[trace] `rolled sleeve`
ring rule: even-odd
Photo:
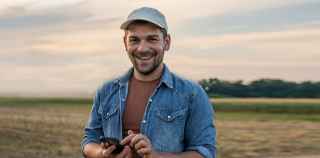
[[[204,158],[215,158],[215,151],[213,150],[210,151],[207,147],[201,146],[192,146],[194,147],[189,147],[185,150],[190,151],[195,151],[202,155]]]
[[[187,122],[187,127],[185,132],[186,144],[186,150],[192,150],[196,151],[206,158],[216,158],[216,129],[214,123],[214,113],[213,108],[210,102],[208,97],[204,91],[201,87],[197,87],[194,91],[190,108],[188,121]]]
[[[99,138],[103,135],[101,120],[101,117],[99,113],[99,107],[100,103],[99,98],[99,94],[98,92],[96,96],[94,99],[93,104],[89,118],[88,122],[84,130],[84,136],[81,142],[81,148],[82,152],[83,152],[85,145],[89,144],[90,143],[95,143],[99,144],[100,142]]]
[[[98,132],[95,132],[89,131],[85,133],[89,133],[84,135],[86,136],[84,136],[82,141],[81,142],[81,151],[83,152],[85,145],[89,144],[90,143],[95,143],[100,144],[100,140],[98,139],[102,133],[98,134]]]

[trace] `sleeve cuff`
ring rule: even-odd
[[[90,143],[94,143],[99,144],[101,143],[97,140],[95,139],[89,139],[86,137],[82,140],[81,145],[81,151],[83,154],[84,148],[84,146]]]
[[[215,154],[214,153],[210,153],[209,149],[205,148],[207,147],[199,146],[191,146],[193,147],[189,147],[185,150],[194,151],[195,151],[202,155],[204,158],[215,158]]]

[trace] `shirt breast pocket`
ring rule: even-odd
[[[179,121],[183,120],[186,114],[187,109],[182,109],[174,111],[169,109],[158,109],[156,113],[156,114],[159,119],[168,123],[172,122],[173,124],[176,120],[177,121],[176,123],[180,122]]]
[[[187,110],[186,108],[184,109],[157,109],[156,112],[156,125],[155,123],[153,131],[157,133],[157,135],[156,133],[158,139],[155,139],[155,143],[157,147],[160,151],[175,152],[179,151],[182,147],[184,136],[184,130],[187,117]]]
[[[111,120],[113,116],[114,117],[117,113],[119,108],[115,108],[113,109],[108,110],[110,111],[103,112],[103,118],[106,120]]]
[[[120,124],[119,107],[115,106],[115,107],[107,109],[102,110],[101,116],[102,114],[102,120],[103,132],[105,137],[119,137]]]

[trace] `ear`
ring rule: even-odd
[[[123,41],[125,48],[126,52],[128,49],[127,48],[126,35],[123,36]]]
[[[170,49],[171,41],[171,37],[168,33],[167,35],[164,39],[164,50],[167,51]]]

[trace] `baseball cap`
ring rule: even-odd
[[[165,29],[168,33],[168,28],[166,20],[164,15],[158,10],[153,8],[147,7],[143,7],[134,10],[129,14],[126,20],[126,21],[121,24],[120,28],[124,30],[133,22],[137,20],[141,20],[149,22],[158,26],[163,29]]]

